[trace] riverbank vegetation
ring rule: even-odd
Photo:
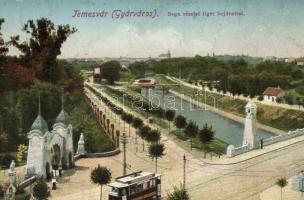
[[[279,107],[275,107],[262,104],[258,103],[257,120],[262,124],[285,131],[294,130],[298,128],[303,128],[304,112],[296,110],[291,110]],[[214,102],[216,102],[216,108],[233,114],[241,117],[245,117],[244,108],[247,102],[247,101],[223,95],[207,92],[206,103],[211,106],[214,106]],[[206,99],[202,96],[205,92],[198,93],[198,90],[187,86],[181,85],[169,85],[172,84],[176,84],[176,82],[170,80],[163,75],[156,75],[155,77],[158,82],[162,84],[170,84],[166,86],[170,89],[190,97],[200,102],[204,103]]]

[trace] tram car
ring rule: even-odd
[[[115,181],[109,184],[109,200],[161,200],[161,175],[149,172],[144,172],[140,171],[116,178]]]

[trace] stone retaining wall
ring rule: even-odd
[[[93,111],[95,115],[98,120],[99,124],[103,127],[106,133],[112,141],[114,145],[118,148],[120,143],[119,141],[120,137],[120,130],[116,127],[115,127],[113,122],[111,118],[107,115],[109,115],[104,109],[100,104],[101,104],[104,104],[102,105],[107,106],[108,112],[112,112],[108,106],[103,102],[100,100],[100,96],[97,96],[96,94],[85,88],[85,98],[87,103],[91,108]],[[100,102],[101,103],[99,104],[95,103],[92,99],[99,99]],[[85,86],[94,90],[94,92],[98,92],[95,89],[90,86],[87,85]],[[100,92],[99,95],[101,95]]]
[[[74,159],[75,161],[80,159],[83,158],[91,158],[106,157],[114,156],[120,153],[120,149],[118,148],[112,151],[97,153],[92,153],[76,154],[74,157]]]

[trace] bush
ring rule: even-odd
[[[48,199],[48,198],[50,195],[50,190],[47,184],[44,179],[40,178],[42,179],[37,180],[33,188],[33,196],[38,200],[44,200]]]
[[[188,200],[190,199],[189,194],[185,187],[181,185],[181,187],[180,188],[174,187],[174,191],[173,192],[168,194],[167,200]]]
[[[186,118],[184,116],[180,115],[179,115],[174,119],[174,123],[177,128],[184,128],[186,125]]]
[[[258,99],[260,101],[262,101],[264,99],[263,96],[259,96]]]

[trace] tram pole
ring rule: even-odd
[[[122,136],[123,152],[123,174],[124,176],[127,174],[127,170],[126,155],[126,150],[127,138],[124,132]]]
[[[183,187],[186,188],[186,157],[184,153],[183,160]]]

